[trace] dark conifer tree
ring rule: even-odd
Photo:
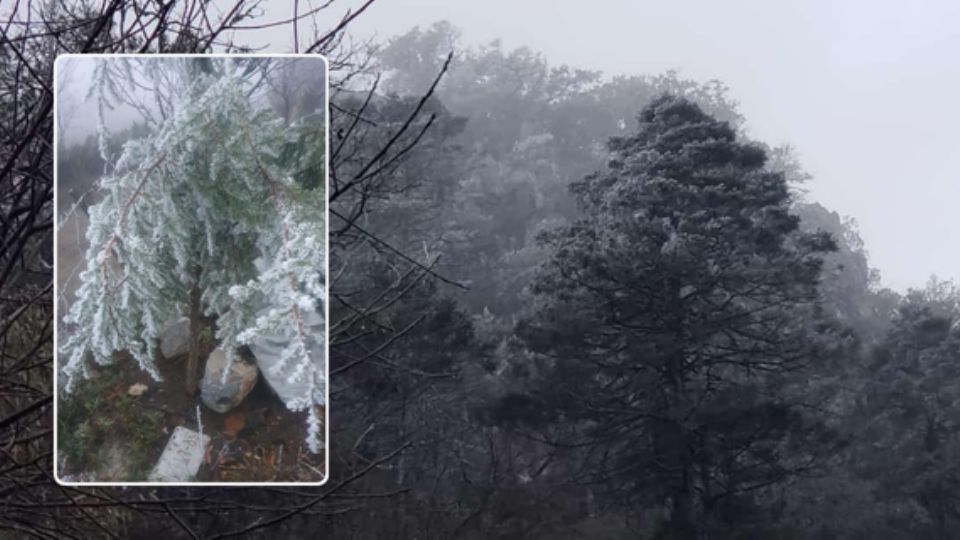
[[[741,529],[758,516],[758,494],[810,465],[808,454],[789,451],[792,444],[814,432],[794,404],[798,392],[796,373],[823,356],[828,325],[819,323],[817,286],[824,253],[836,248],[827,233],[801,233],[798,218],[790,212],[791,194],[783,175],[766,169],[764,150],[738,141],[735,131],[685,99],[663,95],[639,114],[639,130],[631,136],[611,139],[609,167],[572,186],[585,217],[541,238],[555,252],[532,286],[535,302],[518,330],[529,346],[546,360],[552,374],[541,396],[567,419],[582,423],[593,459],[592,478],[614,489],[618,501],[641,507],[663,506],[670,516],[665,521],[670,538],[694,538],[735,521]]]

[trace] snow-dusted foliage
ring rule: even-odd
[[[306,394],[285,404],[294,411],[309,410],[310,447],[316,450],[319,429],[313,405],[323,405],[324,389],[323,368],[309,354],[312,347],[321,347],[326,337],[304,327],[304,317],[323,317],[325,237],[323,180],[324,135],[314,122],[285,125],[268,110],[252,107],[244,77],[227,70],[223,73],[198,75],[175,110],[149,137],[128,141],[101,183],[103,201],[90,208],[89,247],[77,297],[64,320],[71,328],[60,348],[67,391],[88,374],[91,363],[105,365],[114,361],[116,352],[127,351],[156,381],[161,379],[155,363],[161,324],[184,313],[194,283],[200,284],[203,312],[217,321],[216,337],[231,362],[240,347],[266,332],[290,337],[281,362],[299,381],[310,381]],[[257,316],[254,302],[266,298],[271,307],[267,316]]]

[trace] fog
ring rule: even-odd
[[[880,269],[884,284],[898,290],[922,286],[932,273],[942,278],[960,278],[960,253],[948,240],[960,237],[960,220],[952,219],[948,207],[960,197],[960,184],[956,180],[960,159],[953,127],[960,122],[960,110],[955,97],[960,91],[960,61],[952,51],[960,50],[959,4],[944,1],[930,2],[911,9],[901,3],[856,1],[836,2],[766,2],[754,0],[732,4],[706,1],[644,2],[613,0],[597,4],[566,0],[550,2],[411,0],[375,2],[352,27],[354,36],[386,38],[445,18],[462,30],[465,47],[501,39],[507,48],[526,46],[543,53],[551,65],[564,64],[616,74],[655,74],[671,69],[698,80],[721,79],[739,102],[750,135],[770,144],[793,144],[804,167],[813,175],[807,197],[858,221],[872,264]],[[270,42],[276,49],[287,48],[289,28],[282,28]],[[291,15],[278,10],[267,14],[277,21]]]
[[[549,62],[617,74],[655,74],[670,70],[701,81],[719,79],[730,87],[730,95],[739,102],[749,135],[772,145],[790,143],[813,178],[807,185],[808,198],[855,219],[884,285],[900,291],[923,286],[932,274],[945,279],[960,279],[960,252],[943,240],[960,237],[960,221],[952,218],[948,206],[960,197],[960,182],[955,181],[960,159],[952,128],[960,122],[960,109],[954,97],[960,92],[960,61],[950,51],[960,50],[960,32],[952,22],[960,15],[960,5],[944,1],[924,4],[924,9],[906,9],[892,2],[765,2],[753,0],[730,5],[703,1],[663,2],[608,1],[602,9],[571,0],[544,2],[410,0],[376,2],[352,25],[353,38],[382,40],[445,19],[461,29],[463,46],[474,46],[500,39],[506,48],[527,47],[543,54]],[[289,26],[266,30],[255,44],[276,52],[289,50]],[[90,104],[70,108],[65,123],[95,125]],[[267,20],[281,20],[293,14],[273,3],[264,15]],[[76,131],[66,135],[71,142],[87,135]],[[81,95],[60,103],[82,104]]]

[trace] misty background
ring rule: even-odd
[[[596,6],[572,0],[547,2],[407,0],[375,2],[351,27],[353,40],[388,39],[418,26],[428,28],[423,15],[450,22],[462,32],[462,45],[471,47],[499,40],[507,50],[526,46],[552,64],[601,71],[607,76],[657,74],[673,70],[686,79],[723,81],[744,117],[747,135],[772,145],[789,144],[812,177],[805,186],[811,199],[855,219],[883,285],[899,292],[924,286],[932,274],[943,279],[960,279],[960,252],[944,239],[960,238],[960,221],[951,218],[951,204],[960,197],[960,157],[954,126],[960,123],[960,108],[953,104],[960,89],[960,59],[949,51],[960,50],[960,5],[940,0],[911,8],[897,2],[747,1],[732,4],[703,1],[661,2],[608,1]],[[96,127],[96,111],[84,94],[61,96],[61,122],[67,142],[81,140]],[[278,47],[289,46],[289,26],[266,29],[250,45]],[[264,20],[281,20],[292,16],[291,8],[273,2],[264,8]],[[74,74],[80,87],[89,75],[81,69]]]
[[[892,1],[766,1],[715,2],[705,1],[645,2],[610,0],[598,4],[567,0],[546,2],[415,0],[374,2],[350,27],[353,38],[385,40],[419,26],[425,30],[433,21],[448,20],[462,32],[462,46],[472,47],[500,39],[505,50],[526,46],[552,64],[601,71],[607,76],[657,74],[670,70],[699,81],[720,80],[729,87],[729,96],[738,102],[748,136],[775,146],[788,143],[812,178],[806,185],[810,199],[857,221],[872,265],[880,270],[883,285],[900,292],[924,286],[932,273],[942,279],[960,279],[960,253],[949,239],[960,238],[960,220],[951,218],[954,201],[960,199],[960,153],[954,128],[960,121],[955,95],[960,94],[960,59],[952,52],[960,49],[960,4],[940,0],[911,6]],[[289,48],[291,41],[290,27],[276,27],[262,33],[254,43]],[[273,2],[264,13],[264,20],[281,20],[291,16],[292,8]]]

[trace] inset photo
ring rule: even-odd
[[[321,56],[197,55],[117,56],[66,55],[55,63],[56,222],[55,271],[56,428],[55,432],[56,476],[63,484],[320,484],[327,479],[327,212],[327,64]]]

